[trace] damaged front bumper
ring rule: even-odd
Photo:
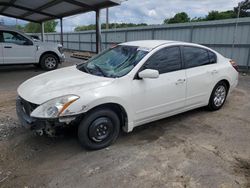
[[[16,101],[16,112],[19,120],[22,126],[33,131],[39,135],[47,135],[51,137],[56,136],[59,129],[65,128],[72,124],[79,123],[81,117],[77,116],[67,117],[62,118],[50,119],[39,119],[31,117],[30,115],[34,109],[40,106],[29,102],[25,100],[20,97],[18,97]]]

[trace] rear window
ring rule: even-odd
[[[207,50],[205,49],[194,47],[189,47],[185,46],[184,49],[184,59],[186,66],[186,68],[191,68],[206,65],[210,64],[210,60],[209,55]]]
[[[217,58],[216,54],[210,51],[208,51],[210,61],[210,65],[211,64],[217,63]]]

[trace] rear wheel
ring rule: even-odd
[[[227,97],[229,87],[228,89],[228,87],[226,83],[222,81],[217,84],[213,90],[213,91],[210,98],[208,108],[213,111],[215,111],[221,109],[225,102]]]
[[[87,149],[94,150],[102,149],[103,148],[107,147],[113,143],[118,138],[120,130],[120,122],[119,118],[116,113],[111,110],[107,109],[98,109],[93,111],[84,118],[80,124],[78,130],[78,137],[81,145]]]
[[[42,56],[40,64],[42,68],[43,69],[47,71],[49,71],[57,69],[59,62],[59,61],[56,55],[52,54],[46,54]]]

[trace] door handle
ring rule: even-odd
[[[179,79],[178,81],[177,79],[176,85],[178,85],[182,84],[186,82],[186,79]]]
[[[12,48],[12,46],[4,46],[4,48]]]

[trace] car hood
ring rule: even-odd
[[[81,95],[85,92],[98,88],[103,87],[113,82],[114,79],[96,76],[79,71],[75,66],[64,68],[58,70],[47,73],[42,74],[33,78],[29,79],[19,86],[18,91],[19,96],[29,102],[36,104],[41,104],[45,102],[54,98],[70,94]]]

